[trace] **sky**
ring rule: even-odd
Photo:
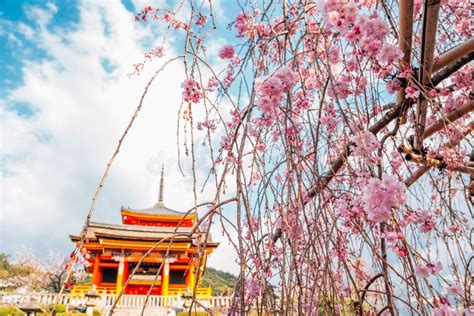
[[[146,5],[172,8],[172,4],[162,1],[127,0],[37,1],[0,0],[0,147],[1,151],[0,174],[0,251],[12,254],[23,249],[31,249],[41,256],[51,250],[67,255],[74,248],[68,236],[80,232],[97,186],[117,143],[137,105],[147,81],[163,61],[156,60],[148,64],[140,76],[126,76],[133,71],[133,64],[143,61],[143,54],[160,43],[160,36],[163,32],[163,24],[134,22],[134,14]],[[193,205],[192,178],[186,163],[184,177],[178,170],[176,127],[181,96],[180,85],[184,78],[182,64],[172,62],[156,80],[146,98],[141,112],[125,141],[98,200],[93,220],[110,223],[120,223],[120,207],[144,208],[152,206],[157,200],[160,164],[165,163],[165,204],[172,209],[186,211]],[[209,260],[209,266],[237,274],[238,270],[235,253],[217,226],[212,232],[214,240],[222,243]],[[229,21],[227,3],[218,1],[213,3],[218,22],[224,27]],[[200,167],[197,171],[198,179],[205,179],[210,160],[201,150],[196,158]],[[179,39],[171,38],[164,49],[169,58],[181,48]],[[220,34],[208,44],[216,47],[229,41],[229,34]],[[209,200],[213,193],[210,186],[199,197],[199,202]]]

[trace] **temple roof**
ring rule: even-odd
[[[183,216],[187,214],[182,212],[181,212],[170,209],[165,206],[163,202],[157,202],[155,205],[149,208],[139,209],[135,209],[128,207],[123,207],[122,205],[122,211],[126,211],[144,214],[163,215]]]
[[[181,227],[177,228],[173,227],[140,226],[134,225],[125,225],[109,224],[94,222],[90,222],[87,232],[86,238],[90,240],[98,239],[98,237],[109,237],[119,239],[155,240],[168,237],[172,237],[174,233],[179,234],[190,234],[193,228],[189,228]],[[191,239],[191,236],[176,236],[175,240],[184,239]],[[71,239],[74,239],[78,236],[71,236]],[[196,232],[192,235],[197,235],[200,233]]]
[[[180,227],[176,229],[175,227],[166,227],[146,226],[110,224],[95,222],[90,222],[87,230],[86,239],[89,241],[96,241],[102,238],[128,240],[151,241],[156,241],[165,238],[173,238],[173,240],[177,242],[181,241],[192,242],[192,239],[199,238],[203,241],[205,237],[198,229],[191,235],[193,228],[189,227]],[[209,234],[206,242],[207,247],[216,247],[220,244],[212,241],[211,233]],[[80,236],[70,235],[71,240],[76,241],[80,240]]]

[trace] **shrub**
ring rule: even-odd
[[[22,316],[26,314],[22,312],[22,311],[15,307],[9,306],[0,306],[0,316]]]
[[[53,305],[53,309],[57,312],[55,313],[65,313],[67,310],[67,306],[62,304],[58,304],[54,306]]]

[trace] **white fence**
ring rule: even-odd
[[[47,305],[56,303],[57,294],[53,293],[31,293],[27,294],[19,293],[0,293],[0,304],[17,305],[23,305],[32,303],[42,305]],[[87,299],[84,295],[64,294],[59,298],[58,304],[79,306],[80,305],[86,305]]]
[[[15,305],[36,304],[43,305],[56,304],[57,294],[53,293],[30,293],[26,294],[16,293],[0,293],[0,304]],[[186,300],[178,296],[158,296],[152,295],[148,297],[147,306],[151,308],[158,307],[182,307],[190,304],[191,299]],[[230,307],[232,298],[228,296],[214,296],[210,297],[197,297],[196,299],[200,305],[210,309],[221,308],[225,309]],[[145,303],[146,299],[146,295],[123,295],[118,302],[117,307],[132,308],[141,308]],[[90,300],[83,294],[62,294],[59,299],[58,304],[77,307],[78,306],[85,306]],[[95,300],[97,307],[106,309],[111,307],[115,302],[117,295],[108,294],[108,295],[103,294]]]

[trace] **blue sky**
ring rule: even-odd
[[[28,26],[33,28],[36,26],[35,21],[29,18],[25,9],[29,6],[45,6],[45,1],[2,0],[2,4],[0,7],[0,12],[2,36],[0,38],[1,47],[4,47],[0,52],[0,58],[3,62],[0,65],[0,77],[2,84],[0,88],[0,96],[6,96],[9,90],[18,86],[22,81],[21,73],[19,69],[25,58],[32,60],[40,60],[48,57],[44,51],[20,32],[15,32],[17,23],[23,23]],[[58,9],[57,14],[54,15],[49,25],[51,28],[60,27],[63,29],[73,28],[79,17],[77,4],[75,1],[63,0],[58,7],[57,1],[55,4]],[[19,113],[26,112],[25,114],[31,112],[26,109],[27,105],[23,105],[18,108]],[[14,35],[15,40],[11,39]]]
[[[134,109],[148,79],[164,59],[150,62],[141,75],[128,78],[134,63],[143,61],[143,53],[159,44],[163,26],[157,23],[135,23],[133,19],[137,9],[149,4],[157,7],[168,6],[165,1],[121,1],[117,0],[99,1],[30,1],[2,0],[0,6],[0,81],[1,167],[0,252],[14,253],[22,248],[35,249],[40,256],[50,250],[67,254],[73,247],[67,235],[79,233],[89,208],[91,199],[108,160]],[[145,102],[142,113],[127,138],[97,204],[94,220],[118,224],[120,207],[125,204],[135,208],[148,207],[155,204],[159,179],[154,167],[163,162],[167,164],[165,202],[171,209],[186,210],[192,206],[191,178],[188,172],[184,177],[177,171],[176,123],[181,91],[179,87],[184,78],[182,64],[172,63],[155,82]],[[230,258],[235,256],[221,235],[220,229],[216,228],[212,235],[223,244],[210,261],[210,265],[232,272],[238,271]],[[234,32],[223,32],[208,42],[211,60],[216,60],[217,48],[230,41]],[[222,2],[213,3],[216,15],[224,30],[229,20],[224,14],[230,10]],[[165,48],[168,59],[178,52],[181,45],[178,37],[170,37]],[[199,196],[200,201],[207,201],[213,193],[211,186]],[[210,163],[204,153],[197,153],[200,165],[206,166]],[[206,179],[205,167],[198,171],[198,177]],[[188,192],[190,199],[182,199],[183,192]]]

